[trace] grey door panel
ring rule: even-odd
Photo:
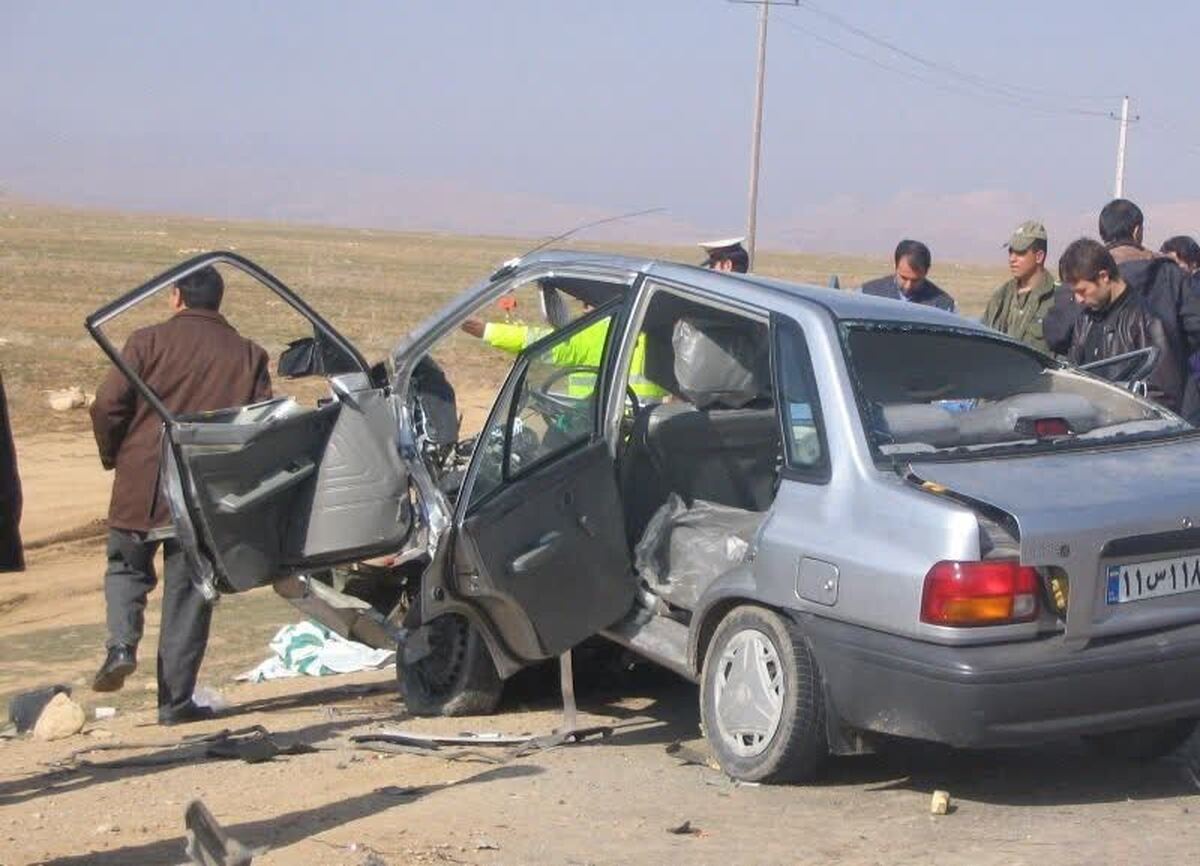
[[[205,595],[254,588],[287,574],[394,550],[402,544],[411,525],[406,469],[396,449],[397,421],[388,393],[360,353],[312,308],[270,273],[233,252],[208,252],[188,260],[102,307],[86,319],[87,329],[117,368],[164,421],[162,487],[176,525],[176,537],[186,552]],[[310,410],[287,398],[195,415],[175,415],[123,357],[103,330],[106,324],[174,285],[180,279],[212,264],[234,268],[261,284],[310,324],[336,399]]]
[[[586,444],[513,482],[468,514],[459,534],[459,578],[457,592],[482,606],[510,649],[525,661],[555,656],[624,616],[633,604],[635,585],[624,538],[624,524],[612,461],[604,441]]]
[[[391,550],[400,548],[409,527],[407,474],[394,442],[395,424],[387,396],[378,390],[353,394],[353,403],[344,402],[319,462],[309,504],[297,503],[285,554],[285,564],[301,565],[331,557],[341,561],[346,551],[381,547]]]
[[[190,498],[204,530],[201,534],[225,590],[240,591],[269,583],[278,577],[312,567],[398,548],[408,530],[407,475],[392,442],[394,424],[385,393],[369,389],[309,411],[279,400],[265,406],[182,419],[168,427],[185,469]]]

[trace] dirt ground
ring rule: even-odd
[[[395,696],[392,672],[238,685],[230,678],[261,660],[274,629],[296,617],[267,590],[225,599],[219,609],[201,683],[219,689],[232,704],[229,718],[185,728],[159,728],[154,723],[152,651],[158,611],[152,606],[142,666],[117,696],[92,694],[85,684],[101,656],[103,626],[101,526],[109,479],[93,463],[90,441],[83,435],[28,436],[19,443],[28,499],[29,570],[0,582],[0,702],[23,688],[67,682],[85,707],[116,706],[118,714],[66,740],[45,744],[28,739],[0,740],[0,866],[39,863],[127,866],[183,863],[183,815],[188,802],[199,797],[235,838],[266,851],[254,863],[366,866],[413,863],[525,864],[726,863],[1023,863],[1184,862],[1200,848],[1200,784],[1183,755],[1146,765],[1096,759],[1075,742],[1033,750],[962,753],[898,743],[884,754],[833,761],[819,783],[804,787],[739,786],[708,767],[684,764],[665,749],[680,740],[701,751],[695,687],[644,665],[623,673],[584,671],[580,688],[584,723],[612,726],[609,739],[515,757],[505,749],[480,747],[475,753],[383,754],[355,746],[350,736],[399,726],[425,732],[547,733],[559,719],[552,671],[514,684],[499,716],[467,720],[410,719]],[[256,764],[211,758],[188,737],[262,724],[281,745],[304,744],[316,750]],[[930,793],[950,790],[956,807],[947,817],[929,815]],[[672,833],[687,821],[692,833]]]

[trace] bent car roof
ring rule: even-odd
[[[746,297],[748,288],[754,294],[756,289],[818,304],[826,308],[836,319],[886,321],[911,324],[928,324],[970,329],[993,333],[978,322],[928,306],[866,295],[859,292],[791,282],[752,274],[732,274],[669,261],[593,252],[560,250],[544,250],[522,258],[518,264],[519,268],[560,264],[564,266],[594,266],[625,269],[692,286],[733,299],[754,300]]]

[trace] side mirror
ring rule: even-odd
[[[291,342],[278,358],[277,373],[279,377],[292,379],[315,375],[329,376],[358,371],[357,363],[334,347],[322,342],[316,337],[308,337]]]

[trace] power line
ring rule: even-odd
[[[783,25],[819,43],[877,68],[949,93],[974,99],[988,98],[1013,108],[1050,116],[1079,116],[1079,112],[1049,106],[1024,98],[994,92],[971,89],[964,83],[948,82],[886,62],[857,50],[794,22],[784,20]],[[1109,113],[1097,111],[1084,115],[1116,119]]]
[[[957,79],[959,83],[1030,108],[1037,108],[1047,113],[1112,118],[1108,111],[1047,103],[1046,97],[1062,98],[1061,96],[1032,88],[1022,87],[993,80],[946,63],[932,60],[874,34],[806,0],[796,0],[796,5],[818,16],[864,40],[935,72]],[[802,31],[822,42],[873,64],[911,77],[916,74],[888,66],[809,31]],[[928,83],[934,83],[926,79],[917,78]]]

